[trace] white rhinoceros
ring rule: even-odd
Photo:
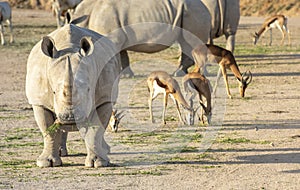
[[[121,55],[122,69],[128,68],[126,74],[132,77],[133,73],[129,66],[129,60],[127,50],[139,52],[152,53],[160,51],[165,49],[172,45],[175,41],[178,41],[182,51],[181,62],[175,76],[184,75],[189,67],[194,64],[191,58],[191,50],[200,43],[207,43],[209,38],[211,26],[211,17],[205,5],[199,0],[121,0],[101,0],[97,1],[91,0],[83,0],[76,8],[73,15],[74,18],[84,15],[89,15],[89,19],[79,26],[87,27],[106,36],[115,43]]]
[[[211,38],[210,36],[211,42],[209,43],[213,44],[213,39],[225,35],[227,41],[226,48],[228,50],[232,52],[234,51],[235,39],[235,35],[237,31],[238,26],[240,17],[240,5],[239,0],[203,0],[201,1],[205,4],[209,11],[211,15],[212,27],[211,34]]]
[[[35,119],[44,137],[44,150],[37,160],[37,165],[43,167],[58,166],[63,164],[59,155],[59,148],[63,131],[69,131],[78,128],[85,141],[87,152],[87,156],[85,162],[85,166],[92,167],[107,166],[109,162],[108,154],[109,148],[104,139],[104,133],[112,112],[112,107],[116,100],[118,91],[118,81],[121,68],[120,58],[113,43],[105,37],[91,30],[79,27],[72,24],[68,24],[63,27],[56,30],[44,38],[34,46],[28,58],[27,66],[26,87],[26,94],[29,102],[33,107]]]

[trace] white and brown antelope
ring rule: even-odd
[[[203,109],[201,109],[201,114],[199,118],[202,122],[203,124],[204,122],[204,114],[206,117],[207,122],[209,125],[211,118],[212,114],[211,97],[211,92],[210,83],[208,79],[204,76],[199,73],[193,72],[185,75],[182,79],[183,87],[185,92],[189,94],[189,92],[193,94],[190,98],[190,106],[192,107],[193,100],[198,94],[199,100],[199,102]],[[196,111],[190,113],[188,124],[193,125],[194,121],[194,113],[196,113]],[[204,102],[203,97],[206,99],[206,107]]]
[[[112,114],[110,118],[110,120],[108,124],[113,132],[117,132],[118,130],[119,124],[121,120],[125,115],[123,113],[124,111],[123,110],[119,112],[117,111],[119,110],[114,110],[113,109]]]
[[[5,44],[4,33],[4,22],[5,22],[9,25],[10,31],[10,43],[12,43],[14,41],[13,34],[12,19],[11,8],[8,2],[0,2],[0,30],[1,44],[3,45]]]
[[[186,123],[183,119],[179,108],[179,104],[180,104],[186,109],[191,111],[190,107],[183,97],[178,82],[173,78],[166,72],[162,71],[155,71],[151,73],[150,74],[147,79],[148,89],[150,93],[149,102],[148,101],[149,105],[150,119],[154,124],[154,121],[152,109],[152,102],[159,94],[163,94],[164,96],[164,100],[162,118],[162,123],[166,125],[165,117],[166,109],[168,101],[168,96],[170,95],[176,105],[177,112],[180,120],[182,123]]]
[[[244,72],[246,73],[241,73],[234,57],[231,51],[230,51],[218,46],[209,44],[204,44],[206,45],[200,45],[193,49],[192,54],[193,57],[195,62],[195,67],[194,72],[199,72],[201,68],[203,68],[208,59],[212,62],[215,60],[219,65],[220,67],[217,78],[217,82],[218,81],[222,74],[224,78],[225,83],[228,97],[232,98],[229,88],[227,72],[226,69],[229,68],[233,73],[239,83],[239,88],[240,96],[243,97],[245,96],[245,91],[247,87],[251,82],[252,80],[252,74],[250,71]],[[215,87],[214,92],[215,92],[217,84]]]
[[[272,28],[278,28],[282,35],[281,45],[283,45],[286,34],[288,34],[288,37],[289,45],[291,44],[290,37],[290,33],[287,26],[287,22],[288,20],[286,16],[282,15],[274,15],[274,16],[267,18],[262,25],[259,31],[254,33],[253,38],[253,42],[255,46],[259,38],[269,30],[270,32],[270,40],[269,44],[271,47],[272,43]]]

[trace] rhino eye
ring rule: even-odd
[[[53,95],[54,94],[57,92],[53,91]]]

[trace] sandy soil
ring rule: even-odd
[[[292,35],[292,47],[279,46],[280,35],[278,31],[274,31],[273,47],[267,47],[262,40],[257,47],[262,52],[248,53],[253,49],[249,33],[258,29],[263,19],[259,17],[242,17],[237,37],[237,60],[242,71],[251,70],[254,79],[246,92],[246,98],[241,99],[238,94],[237,83],[231,74],[229,82],[234,99],[227,99],[223,88],[220,88],[215,106],[214,125],[205,127],[198,124],[190,127],[178,125],[175,108],[171,101],[169,104],[167,125],[151,124],[148,119],[146,77],[151,71],[159,69],[167,71],[171,74],[176,68],[177,58],[177,51],[175,47],[156,54],[129,53],[136,77],[132,79],[122,79],[120,83],[120,95],[116,107],[126,111],[126,117],[122,121],[118,134],[107,130],[106,138],[111,146],[111,161],[120,166],[95,169],[84,168],[86,150],[79,133],[74,132],[69,135],[68,149],[70,156],[62,158],[65,166],[53,168],[39,168],[35,165],[36,159],[42,151],[43,144],[42,137],[34,120],[32,110],[26,99],[25,90],[26,60],[31,49],[36,42],[55,28],[55,21],[50,12],[22,10],[14,9],[15,43],[0,48],[0,146],[1,150],[0,161],[0,189],[299,189],[300,181],[300,120],[299,115],[300,107],[299,96],[300,66],[300,27],[299,18],[290,18],[289,25]],[[156,121],[159,122],[161,111],[161,101],[158,97],[154,106]],[[222,37],[217,43],[225,42]],[[243,55],[243,49],[249,51]],[[269,53],[272,48],[275,52]]]

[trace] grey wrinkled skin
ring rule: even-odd
[[[121,67],[119,54],[111,41],[97,33],[87,29],[76,26],[72,24],[68,24],[54,31],[44,38],[33,47],[27,61],[26,90],[26,95],[33,108],[35,119],[44,137],[44,148],[42,153],[37,160],[38,167],[45,167],[58,166],[63,165],[59,154],[67,154],[60,148],[62,137],[67,137],[62,132],[76,129],[80,131],[86,145],[87,151],[87,156],[84,164],[88,167],[109,166],[109,159],[107,155],[109,152],[109,147],[104,139],[104,133],[112,111],[112,107],[116,100],[118,93],[118,81]],[[49,127],[55,123],[60,124],[59,130],[49,131]]]
[[[81,26],[89,28],[106,36],[114,42],[121,54],[122,67],[124,75],[133,76],[133,73],[129,66],[129,60],[127,50],[139,52],[152,53],[166,49],[176,41],[179,43],[182,53],[179,67],[175,74],[177,76],[183,76],[189,67],[194,64],[190,54],[192,49],[200,43],[207,43],[209,39],[211,26],[211,19],[210,14],[204,4],[198,0],[153,0],[149,1],[141,0],[103,0],[99,1],[89,0],[84,0],[75,9],[73,16],[75,18],[85,15],[89,15],[89,19],[80,25]]]
[[[238,26],[240,17],[240,1],[238,0],[203,0],[201,1],[205,4],[209,11],[211,15],[212,26],[211,35],[210,37],[211,41],[210,43],[213,44],[213,39],[217,38],[223,35],[225,35],[225,37],[227,41],[226,45],[226,49],[232,52],[234,51],[235,41],[235,35],[237,31]]]

